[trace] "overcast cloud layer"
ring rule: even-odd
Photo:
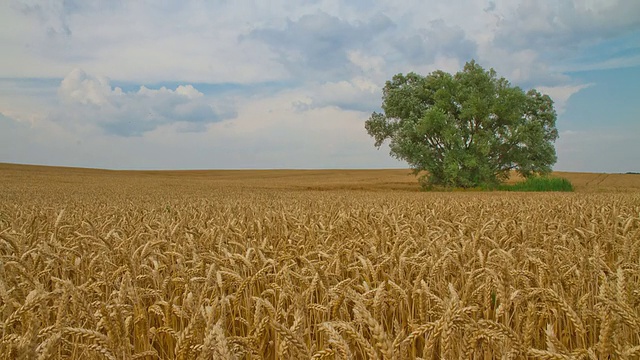
[[[535,87],[555,99],[560,133],[556,170],[612,172],[640,171],[640,102],[636,101],[640,90],[640,2],[627,0],[485,1],[461,0],[435,1],[274,1],[270,2],[188,1],[0,0],[0,152],[0,162],[10,162],[125,169],[249,168],[382,168],[407,166],[389,157],[387,147],[377,151],[364,129],[364,121],[379,108],[382,85],[396,73],[413,71],[425,74],[437,69],[456,72],[471,58],[524,88]]]

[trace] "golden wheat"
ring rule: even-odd
[[[81,180],[40,174],[39,180],[4,182],[0,198],[0,359],[150,359],[199,358],[274,359],[297,358],[331,359],[534,358],[546,359],[635,358],[640,352],[640,196],[639,192],[555,194],[481,193],[429,193],[344,190],[335,182],[333,191],[301,190],[299,184],[272,186],[260,181],[209,183],[202,175],[181,182],[142,174],[117,173],[97,176],[83,172]]]

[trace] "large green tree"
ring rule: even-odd
[[[486,71],[475,61],[467,62],[463,70],[453,75],[442,71],[435,71],[425,77],[414,73],[396,75],[384,86],[382,108],[384,113],[374,112],[366,122],[366,130],[375,140],[375,145],[379,148],[386,140],[390,140],[391,155],[408,163],[416,174],[427,172],[420,178],[424,186],[439,185],[455,187],[471,187],[497,184],[507,179],[512,169],[525,177],[549,173],[557,158],[553,143],[557,138],[556,115],[551,98],[533,89],[525,93],[521,88],[513,86],[504,77],[498,77],[493,69]]]

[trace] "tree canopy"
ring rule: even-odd
[[[549,173],[557,159],[553,143],[557,140],[556,115],[551,98],[534,89],[524,92],[521,88],[513,86],[504,77],[498,77],[493,69],[487,71],[475,62],[466,63],[463,70],[453,75],[442,71],[435,71],[425,77],[414,73],[396,75],[384,86],[382,108],[384,113],[374,112],[365,124],[366,130],[375,140],[375,145],[379,148],[386,140],[390,141],[390,154],[398,159],[406,161],[416,174],[426,171],[420,181],[425,185],[440,185],[454,187],[472,187],[497,184],[507,179],[512,169],[527,178],[533,175]]]

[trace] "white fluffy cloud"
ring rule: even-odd
[[[142,86],[136,92],[126,92],[118,87],[112,87],[107,78],[92,76],[79,69],[74,69],[62,81],[58,90],[59,95],[64,104],[54,116],[55,120],[66,122],[79,122],[95,124],[100,127],[108,133],[124,136],[135,136],[169,123],[183,123],[185,130],[202,130],[206,124],[219,121],[233,116],[234,112],[230,107],[225,110],[217,108],[210,99],[191,85],[179,85],[174,90],[163,87],[159,89],[152,89]]]
[[[537,88],[541,93],[549,95],[554,101],[555,107],[558,113],[562,114],[566,110],[566,105],[570,97],[575,94],[581,90],[593,85],[594,84],[582,84],[578,85],[568,85],[552,87],[539,86]]]
[[[103,106],[107,104],[111,96],[119,96],[124,94],[120,88],[112,89],[107,78],[103,77],[92,77],[88,75],[81,69],[73,69],[62,81],[59,90],[60,97],[64,100],[70,103],[77,103],[85,105],[91,104],[99,106]]]
[[[312,108],[335,107],[345,110],[361,111],[364,113],[369,113],[379,108],[381,103],[381,88],[377,84],[365,77],[356,77],[351,79],[324,83],[306,87],[302,92],[307,96],[294,104],[300,109],[304,110]]]

